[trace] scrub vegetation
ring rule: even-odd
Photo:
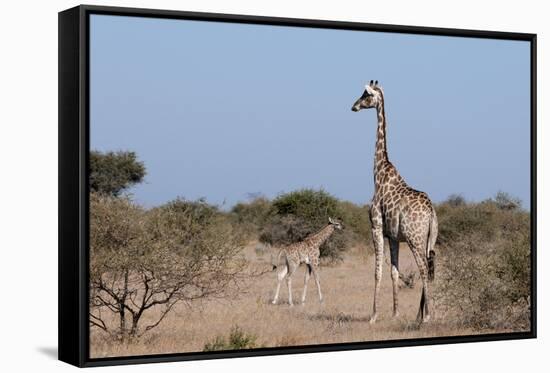
[[[400,289],[400,318],[391,318],[392,298],[388,251],[382,282],[380,319],[376,325],[369,324],[374,282],[374,263],[368,206],[341,200],[326,190],[303,189],[281,194],[272,199],[257,195],[226,211],[203,200],[191,201],[180,198],[152,208],[141,207],[126,192],[146,176],[145,166],[133,152],[92,152],[90,166],[90,301],[91,357],[229,350],[268,347],[525,331],[529,330],[531,305],[530,215],[514,197],[502,192],[485,201],[473,203],[456,193],[436,206],[439,222],[436,275],[433,284],[435,315],[430,323],[419,326],[415,321],[421,290],[415,263],[406,244],[401,245],[400,270],[408,280]],[[277,275],[272,270],[273,258],[281,245],[298,241],[327,224],[329,215],[342,221],[345,230],[337,232],[321,247],[322,265],[320,274],[325,297],[323,305],[311,296],[305,305],[291,308],[286,304],[270,305]],[[303,290],[297,280],[294,292]]]

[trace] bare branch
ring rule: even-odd
[[[152,329],[160,324],[164,318],[172,308],[177,302],[177,301],[170,304],[166,307],[164,311],[162,311],[160,318],[153,324],[146,326],[143,333],[140,334],[139,337],[143,336],[146,332]]]

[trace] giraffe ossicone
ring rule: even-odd
[[[429,282],[434,276],[434,263],[435,253],[434,248],[438,232],[438,223],[435,210],[427,194],[413,189],[407,185],[394,166],[388,159],[386,139],[386,118],[384,100],[384,93],[381,86],[371,80],[363,93],[355,102],[352,107],[352,111],[356,112],[365,109],[376,108],[378,123],[374,162],[374,179],[375,189],[369,213],[372,227],[372,233],[375,252],[375,284],[373,306],[373,312],[369,322],[373,323],[377,320],[379,296],[384,252],[384,238],[388,238],[390,247],[391,272],[393,291],[393,315],[398,316],[399,246],[399,242],[406,242],[410,248],[417,264],[422,281],[422,294],[417,318],[423,322],[429,321],[432,312]]]

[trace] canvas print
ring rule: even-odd
[[[523,41],[281,26],[94,14],[90,15],[89,66],[90,101],[89,204],[89,353],[91,358],[252,349],[525,332],[531,330],[530,43]]]

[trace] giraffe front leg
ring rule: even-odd
[[[310,264],[306,265],[306,268],[304,280],[304,285],[301,302],[303,306],[305,303],[307,291],[307,286],[310,278],[311,266]]]
[[[288,276],[287,279],[288,292],[289,306],[291,307],[293,306],[292,293],[292,288],[291,284],[292,280],[290,276]]]
[[[287,274],[288,270],[287,266],[285,265],[284,265],[281,270],[278,271],[277,278],[277,285],[273,301],[272,300],[272,304],[276,305],[278,300],[281,284],[282,280],[284,279]]]
[[[399,316],[398,305],[399,277],[399,242],[396,240],[390,240],[390,246],[391,268],[391,274],[393,290],[393,317],[395,318]]]
[[[311,267],[315,280],[317,287],[319,299],[320,304],[321,303],[323,303],[323,298],[321,290],[319,273],[318,268],[317,266],[313,265]]]
[[[288,290],[289,304],[291,308],[293,306],[292,291],[292,276],[294,273],[297,267],[298,266],[291,263],[289,263],[288,273],[286,278],[287,282]]]
[[[378,314],[377,309],[379,298],[380,289],[382,274],[382,266],[384,259],[384,246],[382,226],[372,228],[372,233],[375,251],[375,286],[374,290],[373,311],[369,322],[372,324],[376,322]]]

